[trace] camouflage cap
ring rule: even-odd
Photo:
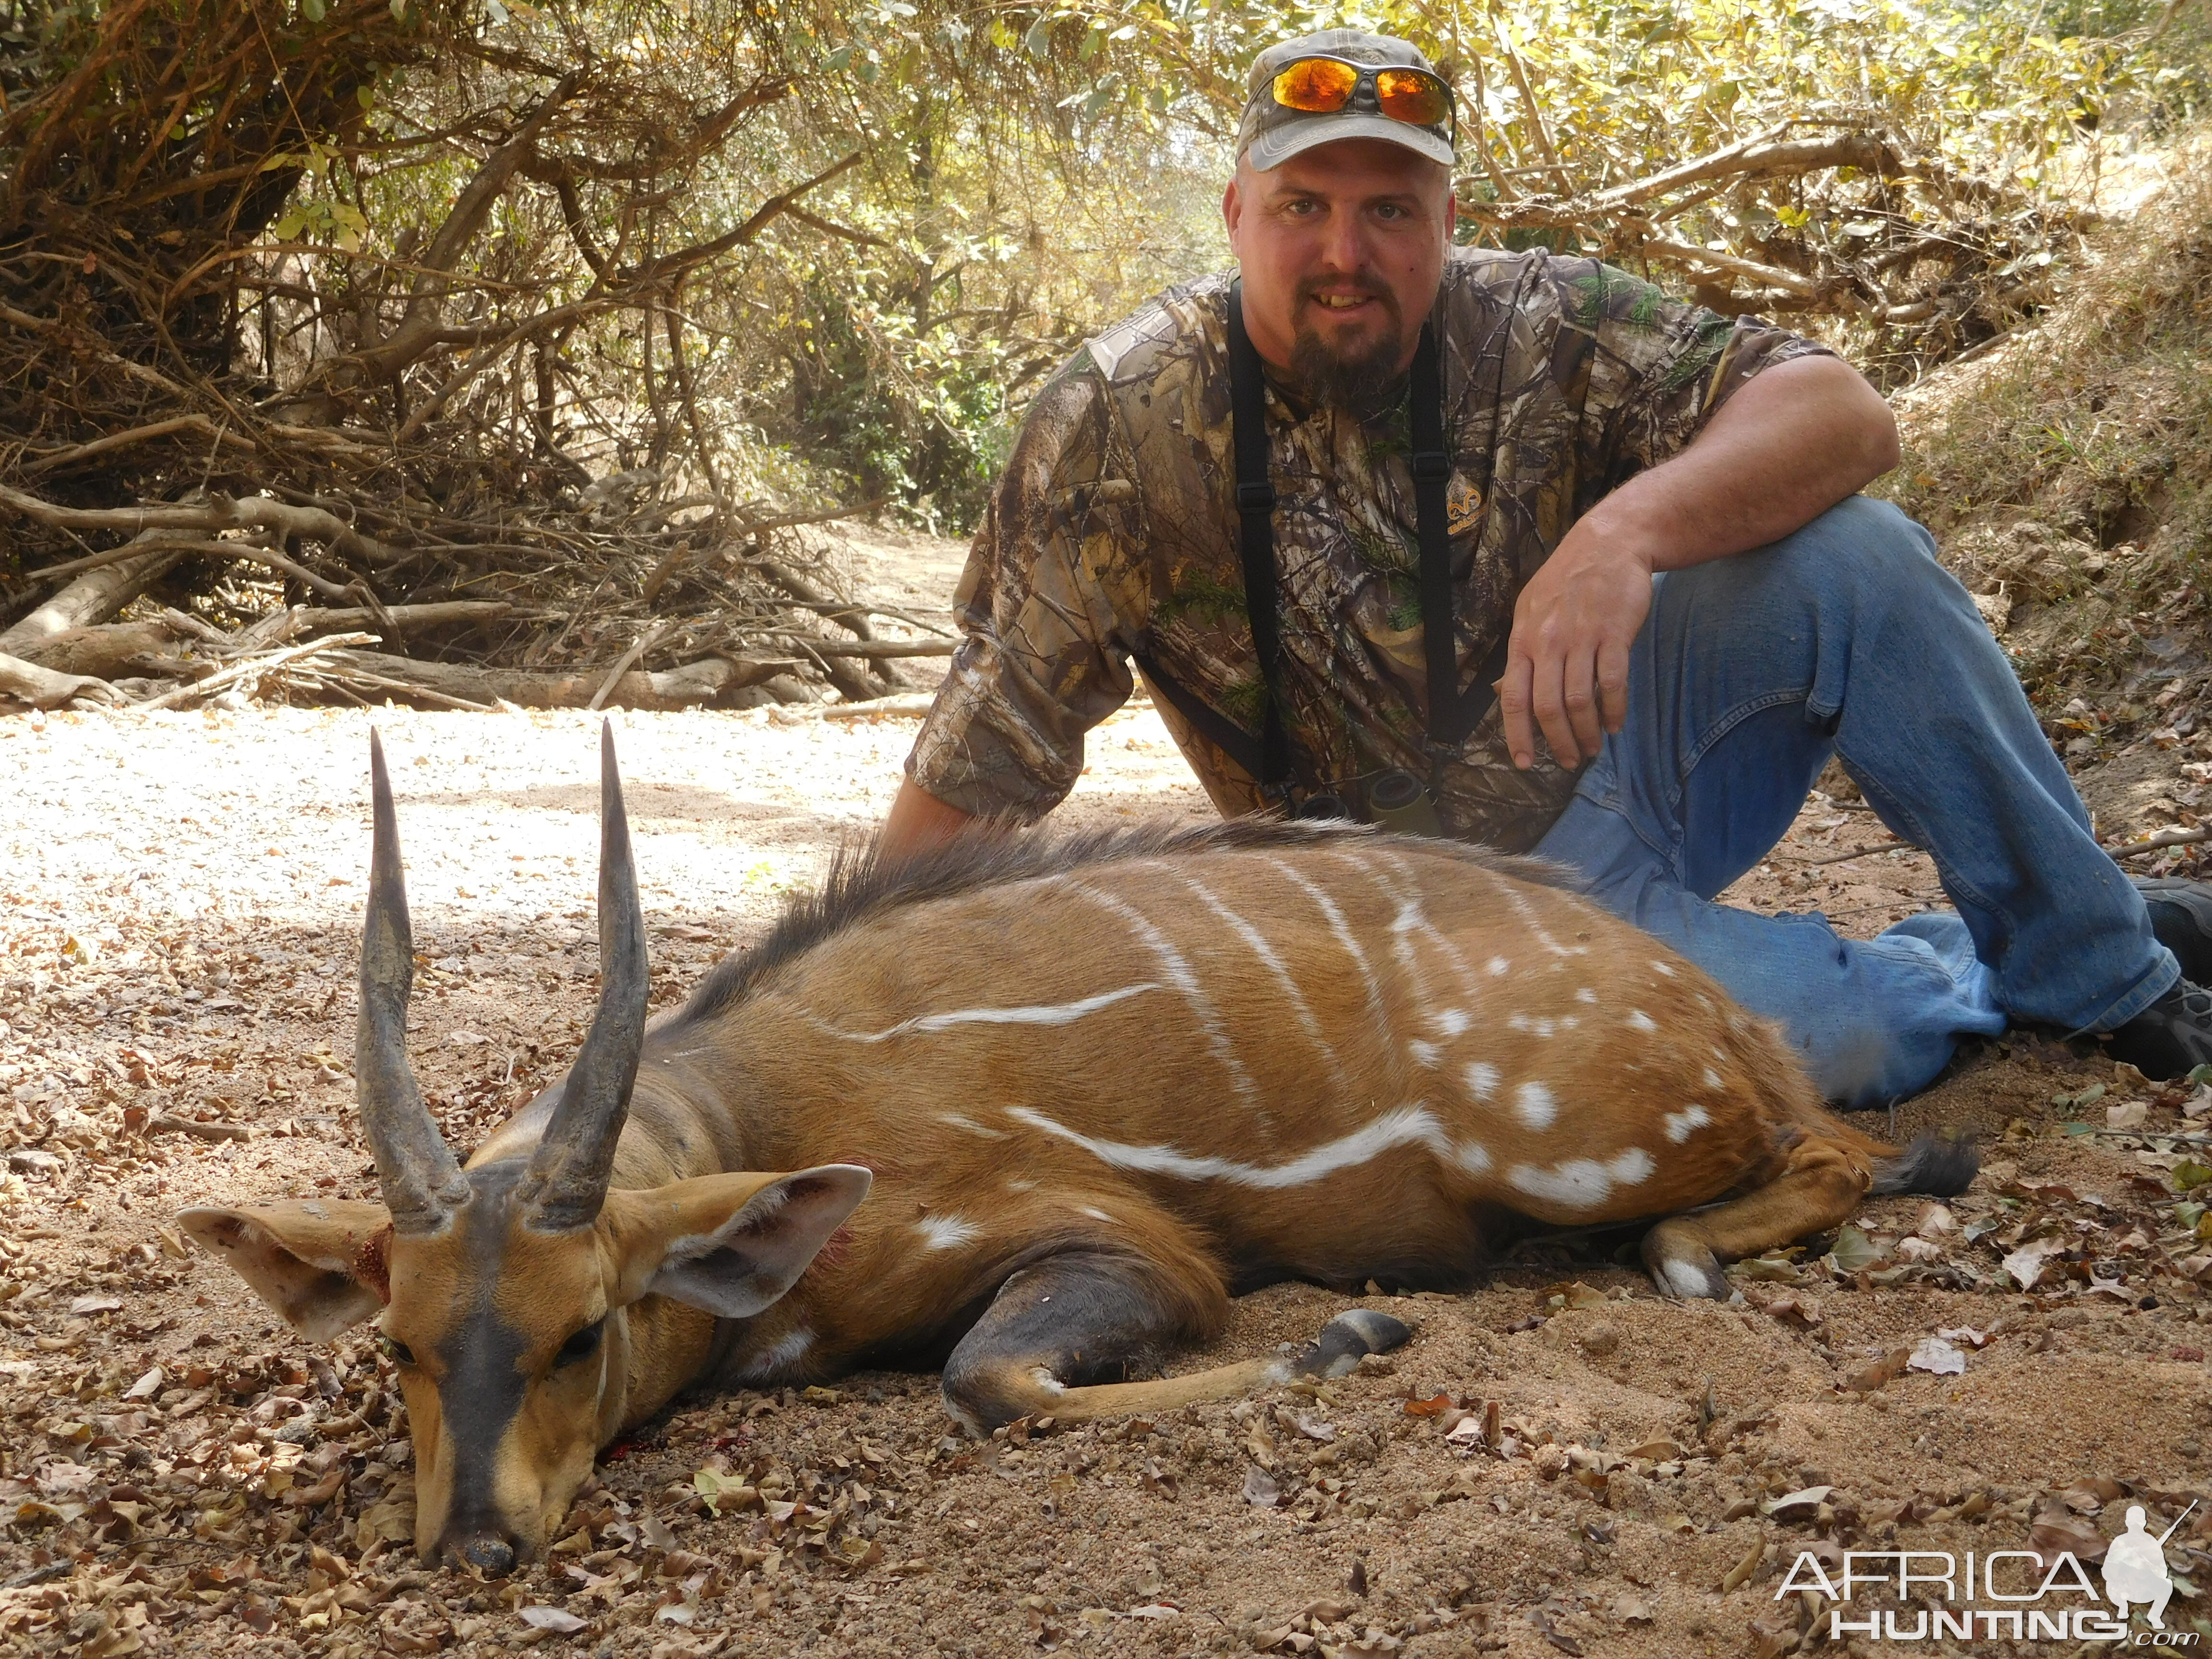
[[[1365,80],[1345,109],[1322,114],[1293,109],[1275,102],[1269,86],[1280,70],[1302,58],[1327,57],[1378,68],[1405,67],[1434,72],[1434,67],[1419,50],[1402,39],[1353,29],[1333,29],[1316,33],[1273,46],[1257,56],[1248,76],[1248,103],[1237,137],[1237,156],[1267,172],[1308,149],[1349,138],[1370,137],[1396,143],[1449,167],[1455,161],[1450,129],[1447,125],[1416,126],[1381,113],[1371,82]]]

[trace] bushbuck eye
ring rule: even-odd
[[[416,1363],[411,1349],[380,1330],[375,1338],[378,1347],[386,1358],[402,1366],[411,1366]]]
[[[603,1332],[604,1322],[604,1317],[576,1332],[565,1342],[555,1356],[553,1365],[556,1369],[570,1365],[588,1357],[599,1348]]]

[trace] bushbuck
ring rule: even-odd
[[[361,967],[356,1090],[386,1203],[318,1200],[185,1212],[182,1224],[312,1340],[374,1316],[406,1399],[417,1462],[417,1547],[497,1573],[543,1546],[608,1441],[691,1386],[798,1384],[869,1366],[943,1365],[945,1407],[974,1431],[1034,1413],[1075,1420],[1221,1398],[1298,1374],[1338,1375],[1409,1332],[1382,1312],[1348,1310],[1299,1352],[1149,1381],[1161,1354],[1214,1336],[1237,1291],[1289,1277],[1337,1286],[1460,1287],[1516,1231],[1660,1218],[1642,1245],[1654,1281],[1673,1297],[1726,1297],[1720,1262],[1842,1222],[1868,1191],[1955,1192],[1974,1172],[1970,1148],[1925,1140],[1900,1154],[1826,1114],[1785,1043],[1687,963],[1563,887],[1559,872],[1451,842],[1256,819],[1195,830],[974,838],[902,862],[848,849],[821,886],[648,1031],[646,939],[610,731],[603,738],[599,1006],[572,1069],[458,1164],[419,1096],[404,1048],[412,953],[392,801],[380,744],[372,740],[374,850]]]

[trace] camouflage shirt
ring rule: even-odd
[[[972,550],[955,600],[963,638],[908,764],[924,791],[968,812],[1036,819],[1064,799],[1082,768],[1083,736],[1132,693],[1131,655],[1146,656],[1183,690],[1247,732],[1258,732],[1264,693],[1243,607],[1225,334],[1229,277],[1218,274],[1170,290],[1063,366],[1029,410]],[[1434,314],[1441,343],[1459,683],[1472,682],[1506,629],[1519,591],[1583,512],[1628,478],[1680,452],[1724,398],[1765,366],[1823,349],[1752,318],[1731,322],[1590,259],[1459,248],[1448,258]],[[1394,765],[1430,779],[1415,503],[1405,403],[1368,422],[1332,407],[1303,408],[1271,379],[1267,396],[1285,722],[1302,788],[1358,794],[1358,781]],[[1576,776],[1544,759],[1527,773],[1512,767],[1495,707],[1437,776],[1449,831],[1518,850],[1534,844],[1570,799]],[[1218,809],[1233,815],[1261,804],[1252,777],[1159,699],[1162,714]]]

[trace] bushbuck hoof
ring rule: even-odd
[[[464,1540],[458,1552],[460,1563],[476,1568],[488,1577],[504,1577],[512,1572],[516,1562],[516,1551],[508,1540],[492,1534],[478,1534]]]
[[[1734,1291],[1714,1254],[1700,1241],[1664,1224],[1646,1233],[1641,1254],[1650,1276],[1662,1294],[1676,1299],[1711,1299],[1727,1302]]]
[[[1413,1335],[1411,1328],[1396,1318],[1367,1309],[1352,1309],[1335,1316],[1326,1324],[1316,1340],[1298,1353],[1291,1365],[1294,1375],[1334,1378],[1347,1375],[1366,1354],[1384,1352],[1401,1346]]]

